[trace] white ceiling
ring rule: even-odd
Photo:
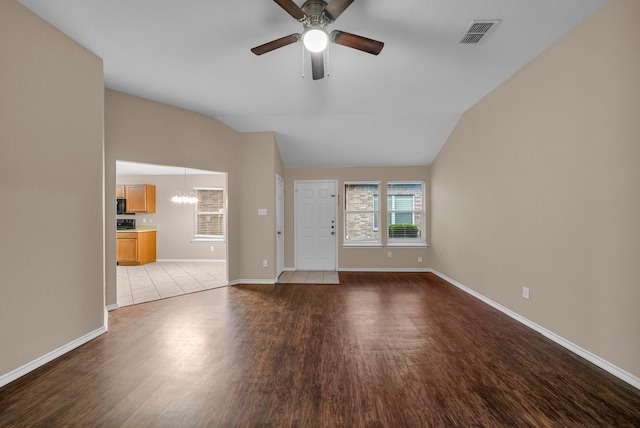
[[[311,80],[309,59],[304,61],[300,42],[260,56],[252,55],[250,48],[283,36],[302,31],[302,26],[276,4],[268,0],[215,1],[211,0],[18,0],[104,60],[106,87],[213,116],[239,131],[275,131],[284,164],[288,167],[375,165],[430,165],[464,112],[606,2],[601,0],[356,0],[328,29],[338,29],[382,41],[386,44],[378,57],[337,45],[330,45],[326,70],[331,74],[323,80]],[[463,45],[458,42],[473,19],[501,19],[495,30],[479,45]]]

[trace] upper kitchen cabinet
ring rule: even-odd
[[[127,213],[156,213],[156,186],[145,184],[143,185],[125,185],[126,209]]]
[[[123,185],[116,185],[116,198],[121,199],[119,198],[123,199],[126,197],[125,194],[125,186]]]

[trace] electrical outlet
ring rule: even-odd
[[[529,299],[529,288],[527,287],[523,287],[522,294],[523,298],[528,299]]]
[[[392,258],[392,252],[388,252],[387,254],[388,258]]]
[[[210,251],[213,252],[214,252],[215,248],[214,246],[210,246]]]
[[[142,220],[144,221],[142,222],[146,224],[147,222],[147,218],[143,218]]]
[[[423,258],[422,257],[418,257],[418,262],[421,263],[423,262]]]
[[[266,268],[268,267],[268,260],[266,259],[264,260],[263,261],[263,267]]]

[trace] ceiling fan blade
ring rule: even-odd
[[[379,54],[385,44],[379,41],[337,30],[331,32],[331,40],[335,43],[375,55]]]
[[[306,16],[303,10],[295,3],[291,0],[274,0],[278,5],[288,13],[295,19],[299,21],[303,20]]]
[[[296,42],[300,39],[300,34],[292,34],[266,43],[262,45],[252,48],[251,51],[256,55],[260,55]]]
[[[324,69],[323,52],[312,52],[311,54],[312,72],[313,80],[318,80],[324,78]]]
[[[325,9],[325,12],[334,22],[343,11],[352,4],[354,0],[332,0]]]

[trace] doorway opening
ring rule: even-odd
[[[280,175],[276,174],[276,262],[277,260],[276,278],[280,277],[284,270],[284,248],[285,244],[284,229],[284,180]]]
[[[116,185],[122,187],[116,197],[124,196],[121,192],[145,185],[155,190],[155,209],[133,213],[121,212],[116,216],[118,225],[116,245],[117,275],[117,302],[120,307],[226,286],[228,282],[227,248],[228,244],[227,230],[227,173],[208,171],[176,166],[160,165],[122,161],[116,161]],[[197,203],[177,203],[171,200],[178,193],[192,193],[199,198]],[[147,255],[136,260],[135,255],[145,251]]]

